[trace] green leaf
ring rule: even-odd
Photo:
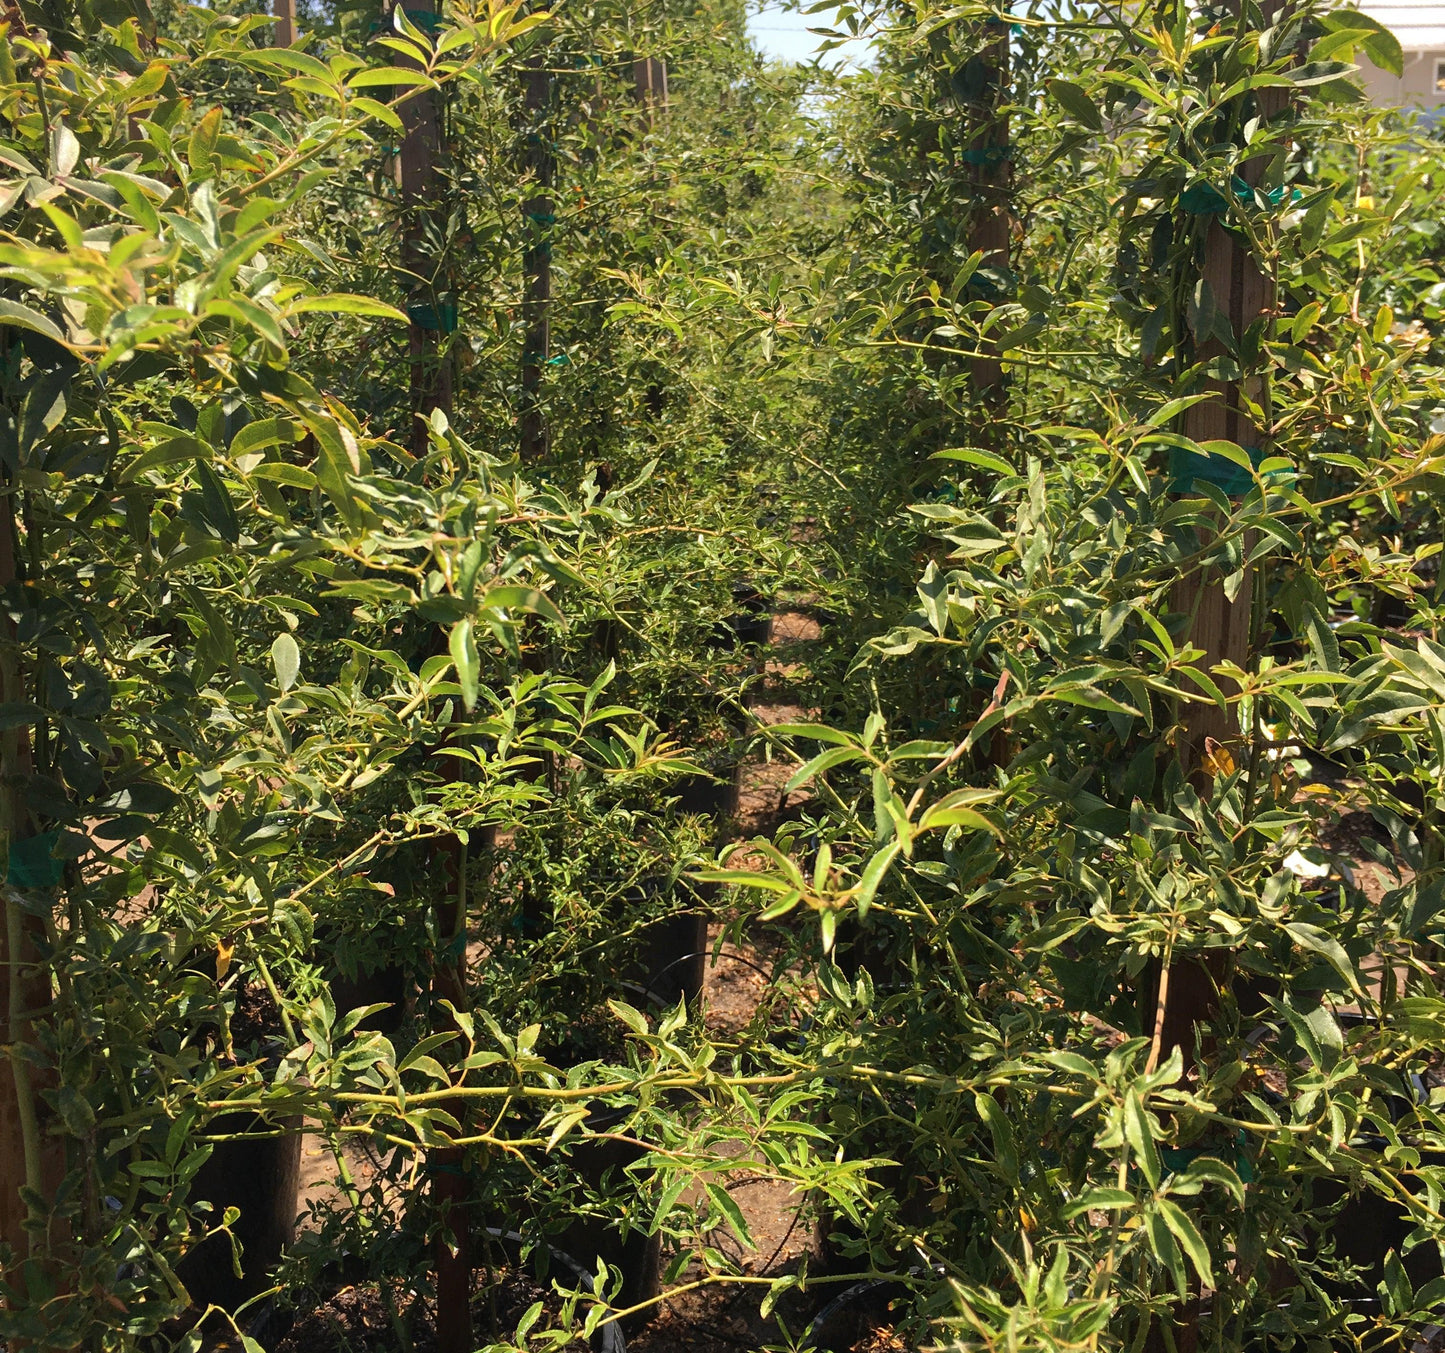
[[[197,123],[190,135],[187,147],[187,161],[194,177],[199,178],[213,174],[216,168],[214,157],[222,116],[222,109],[218,106],[210,109]]]
[[[1120,1210],[1137,1206],[1138,1200],[1127,1191],[1119,1188],[1101,1187],[1086,1191],[1063,1209],[1062,1215],[1067,1219],[1095,1210]]]
[[[901,851],[901,842],[895,838],[882,850],[873,856],[863,871],[854,900],[860,918],[865,917],[880,885],[893,861]]]
[[[706,1192],[717,1209],[727,1220],[730,1227],[740,1242],[749,1249],[753,1248],[753,1242],[741,1209],[723,1186],[709,1181],[705,1186]]]
[[[1104,123],[1101,112],[1091,97],[1079,86],[1069,81],[1056,78],[1045,81],[1048,93],[1069,115],[1093,131],[1102,131]]]
[[[300,430],[298,424],[283,418],[256,419],[241,429],[232,440],[229,451],[232,458],[236,459],[262,451],[274,445],[290,445],[295,442]]]
[[[1170,1185],[1171,1191],[1183,1191],[1181,1187],[1210,1182],[1222,1184],[1242,1207],[1245,1202],[1244,1185],[1235,1169],[1216,1157],[1203,1156],[1195,1158],[1183,1171],[1176,1174]]]
[[[284,313],[289,316],[306,313],[333,313],[393,319],[403,323],[408,323],[407,315],[395,307],[377,299],[343,292],[302,297],[287,304]]]
[[[1325,958],[1348,983],[1352,991],[1359,991],[1356,975],[1348,955],[1339,941],[1317,927],[1303,922],[1286,922],[1283,927],[1302,947]]]
[[[1133,1155],[1134,1161],[1143,1172],[1151,1187],[1157,1188],[1161,1178],[1162,1167],[1152,1129],[1141,1096],[1137,1090],[1130,1090],[1126,1095],[1123,1113],[1124,1134]]]
[[[476,706],[479,690],[480,662],[471,619],[463,619],[452,628],[449,639],[449,649],[457,674],[465,709],[469,712]]]
[[[1145,1214],[1143,1219],[1144,1231],[1149,1243],[1149,1247],[1158,1262],[1167,1269],[1173,1278],[1181,1300],[1188,1300],[1187,1276],[1178,1247],[1163,1217],[1157,1209]]]
[[[546,594],[538,589],[517,585],[500,585],[488,589],[480,599],[479,606],[487,610],[510,610],[541,614],[560,624],[565,618]]]
[[[299,676],[300,664],[300,651],[296,639],[288,632],[283,632],[274,641],[270,651],[280,690],[284,692],[294,686]]]
[[[853,747],[844,746],[829,748],[811,759],[798,769],[788,781],[784,793],[790,793],[815,777],[837,765],[859,760],[867,760],[866,753]]]
[[[953,460],[992,470],[1004,475],[1013,476],[1018,473],[1009,463],[994,453],[974,448],[952,448],[933,453],[931,458]]]
[[[423,87],[436,88],[436,82],[420,70],[393,66],[367,68],[351,76],[347,83],[349,89],[384,87]]]
[[[1212,1262],[1206,1243],[1190,1218],[1180,1207],[1168,1199],[1159,1199],[1156,1205],[1160,1214],[1193,1266],[1204,1288],[1213,1288]]]
[[[1012,1181],[1017,1179],[1019,1168],[1018,1155],[1012,1126],[1007,1115],[997,1101],[989,1094],[976,1092],[974,1097],[976,1110],[992,1136],[994,1156],[1005,1180]]]
[[[39,312],[24,304],[6,299],[0,299],[0,324],[29,329],[63,345],[66,341],[61,331],[54,323]]]
[[[807,738],[817,741],[832,743],[842,746],[857,746],[856,735],[823,724],[801,723],[781,723],[771,726],[771,732],[777,736]]]
[[[630,1005],[620,1001],[609,999],[608,1005],[613,1014],[635,1033],[641,1035],[645,1035],[649,1032],[647,1020],[640,1012]]]
[[[662,1227],[683,1193],[692,1181],[688,1175],[681,1174],[669,1183],[660,1196],[649,1227],[649,1234],[656,1234]]]

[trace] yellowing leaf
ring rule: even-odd
[[[1233,757],[1228,749],[1212,737],[1206,737],[1201,765],[1202,769],[1212,776],[1224,778],[1235,773],[1236,767]]]

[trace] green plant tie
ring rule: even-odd
[[[63,877],[64,862],[53,854],[61,834],[58,829],[11,842],[5,883],[18,889],[41,890],[56,887]]]
[[[1202,1157],[1209,1156],[1220,1157],[1221,1151],[1208,1147],[1200,1146],[1191,1148],[1160,1147],[1159,1152],[1162,1165],[1169,1173],[1178,1173]],[[1236,1130],[1232,1137],[1235,1143],[1232,1163],[1241,1181],[1246,1184],[1253,1182],[1254,1176],[1253,1164],[1244,1151],[1247,1139],[1243,1130]]]
[[[963,162],[971,165],[992,166],[1011,160],[1013,155],[1013,147],[1007,144],[971,148],[963,151],[961,155]]]
[[[412,305],[407,307],[408,320],[416,327],[425,330],[449,334],[457,331],[458,309],[456,303],[443,303],[438,306],[427,304]]]
[[[1228,498],[1243,498],[1255,485],[1254,475],[1239,464],[1220,455],[1207,455],[1180,447],[1171,447],[1169,459],[1169,490],[1174,493],[1188,493],[1196,481],[1209,484],[1221,490]],[[1266,455],[1258,446],[1244,447],[1256,472]]]
[[[1222,191],[1207,181],[1197,180],[1180,194],[1179,205],[1185,213],[1196,215],[1221,215],[1227,210],[1228,203]],[[1288,200],[1292,203],[1301,199],[1300,190],[1281,185],[1262,194],[1269,206],[1276,208]],[[1231,188],[1235,197],[1242,205],[1256,204],[1256,190],[1237,174],[1231,178]]]
[[[440,1175],[445,1174],[465,1178],[470,1176],[472,1172],[461,1166],[448,1162],[437,1162],[429,1159],[426,1164],[426,1173]]]

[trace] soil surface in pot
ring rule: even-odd
[[[913,1346],[905,1341],[892,1325],[874,1325],[864,1331],[860,1339],[853,1344],[850,1353],[907,1353]]]
[[[391,1303],[377,1284],[346,1286],[315,1307],[298,1312],[287,1334],[275,1345],[275,1353],[394,1353],[402,1346],[395,1322],[398,1318],[406,1330],[413,1353],[434,1353],[437,1348],[430,1303],[394,1288]],[[563,1299],[527,1270],[507,1270],[495,1273],[492,1284],[478,1283],[472,1302],[474,1343],[508,1342],[520,1319],[534,1302],[543,1301],[543,1313],[534,1326],[534,1331],[549,1327],[561,1309]],[[585,1353],[589,1343],[579,1335],[563,1347]],[[577,1317],[579,1325],[584,1313],[579,1305]]]

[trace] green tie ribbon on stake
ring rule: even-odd
[[[1243,498],[1255,485],[1254,475],[1243,466],[1221,455],[1210,455],[1175,446],[1170,448],[1169,461],[1169,491],[1175,493],[1188,493],[1196,480],[1216,487],[1228,498]],[[1255,472],[1266,457],[1259,447],[1252,446],[1244,448]]]
[[[458,308],[455,303],[441,303],[440,305],[422,304],[407,306],[407,313],[410,323],[419,329],[450,334],[457,330]]]
[[[9,886],[26,890],[42,890],[57,887],[63,878],[64,861],[55,856],[54,851],[61,834],[58,829],[11,842],[5,881]]]
[[[1200,179],[1191,184],[1179,196],[1179,206],[1184,212],[1194,215],[1221,215],[1227,210],[1228,202],[1223,192],[1210,182]],[[1267,191],[1253,189],[1239,174],[1231,178],[1231,187],[1236,199],[1246,205],[1255,205],[1257,191],[1261,192],[1270,207],[1277,208],[1285,202],[1287,192],[1291,203],[1301,199],[1300,190],[1282,185]]]
[[[960,157],[965,164],[992,167],[1012,159],[1013,149],[1010,144],[971,148],[963,151]]]

